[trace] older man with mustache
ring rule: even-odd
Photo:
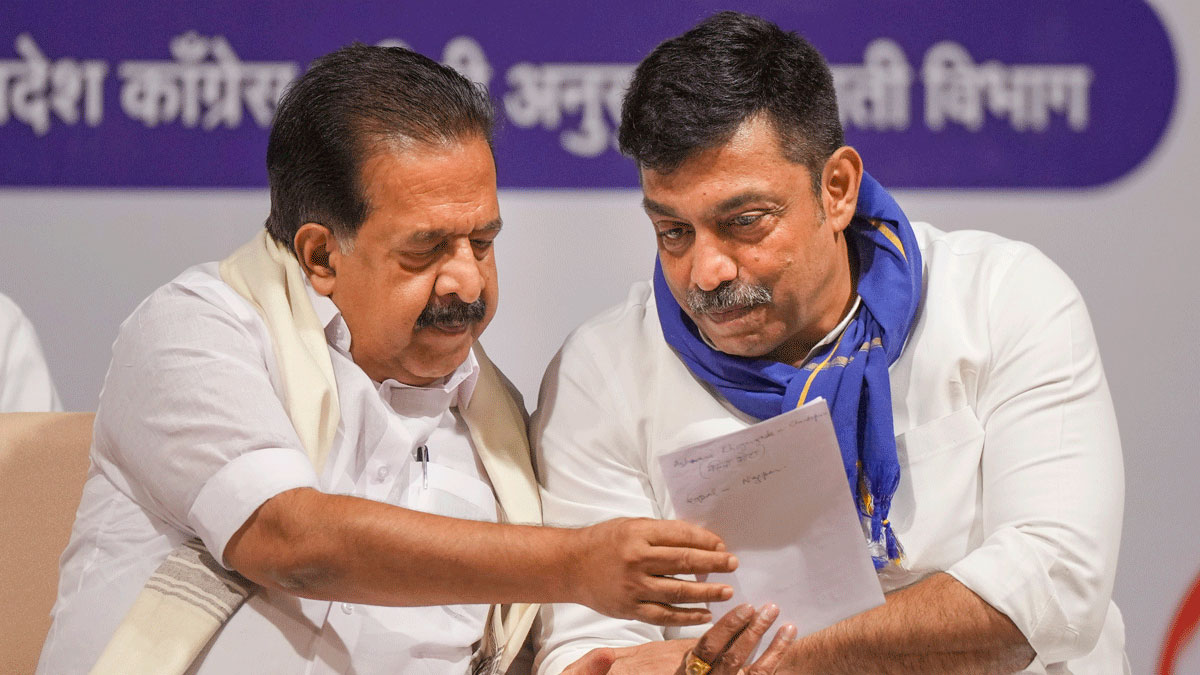
[[[224,261],[194,267],[152,294],[121,327],[97,412],[91,470],[62,567],[59,597],[39,667],[40,673],[496,673],[509,667],[541,602],[582,602],[607,615],[671,625],[703,623],[708,612],[675,604],[729,597],[728,586],[671,579],[670,574],[730,570],[736,563],[715,535],[684,523],[623,519],[579,529],[542,528],[520,402],[475,342],[497,310],[494,242],[501,229],[491,142],[492,111],[486,95],[451,70],[406,50],[355,45],[320,59],[284,97],[267,148],[272,207],[264,231]]]

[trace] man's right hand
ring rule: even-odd
[[[579,554],[575,560],[572,595],[579,595],[578,602],[610,617],[639,620],[656,625],[673,626],[702,624],[712,619],[708,609],[679,607],[678,604],[726,601],[732,596],[732,588],[727,585],[675,579],[670,576],[732,572],[737,566],[737,558],[726,551],[720,538],[706,529],[680,521],[623,518],[608,521],[579,530]]]

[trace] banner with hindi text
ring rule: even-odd
[[[616,0],[607,3],[539,2],[502,5],[486,2],[399,3],[374,1],[316,8],[296,3],[15,3],[6,9],[0,35],[0,186],[264,187],[265,144],[275,104],[287,85],[316,57],[351,42],[405,45],[450,65],[489,89],[498,110],[497,159],[502,187],[635,187],[633,166],[614,149],[621,97],[634,66],[651,48],[725,5],[701,0],[660,4]],[[862,152],[871,171],[890,187],[1087,187],[1113,181],[1139,164],[1158,143],[1174,109],[1177,76],[1174,50],[1158,18],[1142,0],[1098,0],[1088,3],[1050,3],[1021,0],[826,3],[750,0],[739,5],[804,35],[821,49],[833,67],[847,139]]]

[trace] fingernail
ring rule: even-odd
[[[730,555],[728,559],[728,565],[730,570],[736,569],[739,563],[738,559],[735,555]]]
[[[760,610],[759,615],[764,621],[771,622],[777,618],[779,614],[779,607],[773,603],[769,603]]]
[[[788,624],[779,630],[780,638],[785,642],[794,642],[797,638],[798,634],[798,630],[794,624]]]
[[[748,620],[753,616],[754,608],[750,605],[741,605],[735,609],[734,616],[740,620],[744,621]]]
[[[725,586],[721,591],[721,596],[722,600],[726,600],[730,599],[733,595],[733,589],[729,586]]]
[[[725,544],[722,542],[718,542],[716,546],[715,551],[719,552],[723,552],[727,549],[726,548]]]

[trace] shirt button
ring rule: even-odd
[[[348,615],[352,614],[354,609],[354,605],[350,603],[342,603],[341,607],[343,612]]]
[[[378,481],[382,482],[390,475],[390,469],[387,465],[379,467],[377,471],[376,476]]]

